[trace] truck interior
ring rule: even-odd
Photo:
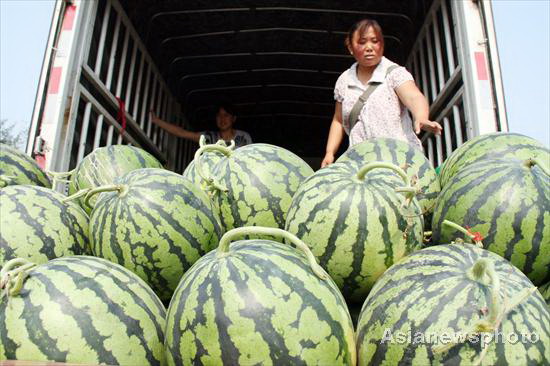
[[[425,134],[420,136],[427,156],[436,167],[473,133],[464,109],[468,78],[460,50],[460,24],[454,16],[465,6],[450,0],[358,0],[282,1],[204,0],[195,2],[175,0],[109,0],[72,1],[58,5],[59,20],[52,45],[63,42],[64,14],[75,4],[81,7],[80,26],[67,42],[76,50],[69,67],[76,74],[77,85],[62,102],[68,105],[58,111],[61,126],[55,139],[58,148],[52,170],[69,171],[87,154],[97,147],[118,143],[127,143],[142,147],[153,154],[171,170],[181,172],[193,158],[197,144],[170,136],[151,123],[148,112],[152,110],[160,117],[194,131],[214,129],[216,106],[222,102],[232,103],[238,110],[237,128],[250,132],[254,142],[278,145],[293,152],[318,169],[324,153],[334,107],[333,87],[338,76],[355,62],[343,43],[349,28],[355,21],[368,17],[378,20],[384,32],[386,57],[408,68],[430,103],[430,117],[442,124],[444,131],[442,137]],[[47,101],[34,108],[33,127],[37,135],[50,109]],[[120,116],[122,112],[127,122],[123,128]],[[35,143],[26,149],[37,152]],[[343,143],[340,153],[348,147]]]

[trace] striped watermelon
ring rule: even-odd
[[[25,184],[41,186],[49,188],[52,186],[50,180],[46,174],[38,165],[34,160],[24,153],[8,145],[0,143],[0,188],[10,185],[23,185]]]
[[[139,148],[125,145],[112,145],[110,146],[97,148],[83,159],[77,166],[71,175],[69,187],[69,194],[73,194],[83,189],[89,188],[93,188],[114,183],[115,180],[126,173],[141,168],[162,168],[162,165],[149,153]],[[97,197],[93,197],[90,201],[90,206],[84,205],[83,199],[78,200],[82,207],[90,214]]]
[[[435,206],[436,200],[440,190],[439,180],[435,170],[428,159],[424,155],[422,151],[409,145],[408,143],[399,140],[388,138],[379,138],[367,140],[354,146],[347,150],[336,162],[354,161],[361,165],[368,163],[379,161],[391,163],[400,167],[404,170],[411,181],[416,181],[421,191],[416,197],[426,217],[425,224],[429,226],[431,223],[431,215]]]
[[[0,268],[8,260],[18,257],[26,258],[36,263],[43,263],[51,259],[69,255],[89,254],[88,227],[88,218],[85,212],[76,204],[64,201],[65,196],[48,188],[28,185],[15,185],[6,187],[0,190]]]
[[[214,200],[219,208],[222,224],[226,231],[240,226],[260,226],[280,228],[284,228],[286,216],[292,197],[300,185],[313,171],[309,165],[296,155],[289,151],[279,147],[267,144],[250,144],[226,153],[227,157],[213,167],[213,179],[220,187],[227,190],[215,189]],[[205,152],[210,150],[205,148]]]
[[[539,287],[539,290],[546,302],[550,307],[550,282],[545,285]]]
[[[411,254],[385,272],[373,288],[363,306],[357,330],[358,359],[360,365],[547,365],[550,361],[550,311],[544,300],[527,277],[500,256],[469,244],[453,244],[430,247]],[[483,354],[482,343],[489,346]],[[495,329],[495,339],[488,338],[493,334],[491,329]],[[498,322],[498,316],[502,316],[502,323]],[[452,343],[451,339],[457,339],[457,344]],[[461,342],[459,336],[464,336],[465,340]]]
[[[145,168],[131,171],[117,181],[119,192],[102,193],[96,204],[90,220],[90,236],[93,254],[120,264],[137,274],[148,283],[164,302],[169,300],[184,272],[201,256],[215,247],[221,235],[221,230],[217,215],[211,209],[211,203],[207,195],[192,183],[178,174],[162,169]]]
[[[164,337],[165,310],[159,299],[145,283],[131,272],[120,266],[99,258],[79,256],[54,259],[24,272],[29,273],[20,291],[0,298],[0,359],[11,359],[31,361],[51,361],[92,364],[125,365],[164,365],[163,341]]]
[[[482,159],[507,158],[514,158],[522,160],[532,158],[537,159],[548,168],[550,168],[550,150],[534,139],[517,133],[505,133],[499,132],[478,136],[468,141],[457,149],[447,158],[441,171],[440,180],[441,186],[444,187],[448,184],[454,175],[464,168]]]
[[[201,163],[202,168],[207,176],[211,176],[212,172],[211,171],[214,165],[221,161],[226,155],[223,153],[227,151],[226,149],[222,149],[218,150],[210,150],[203,153],[199,150]],[[205,183],[198,173],[195,166],[195,162],[191,161],[186,168],[182,174],[182,176],[188,179],[194,183],[198,186],[206,189],[206,185]],[[199,143],[200,148],[207,146],[219,146],[226,147],[225,143],[222,139],[215,144],[206,144],[204,135],[201,135],[201,139]],[[234,148],[234,143],[233,146],[228,147],[230,150]]]
[[[317,264],[309,251],[307,245],[280,229],[253,227],[235,229],[225,234],[218,249],[202,257],[183,277],[168,308],[165,345],[168,365],[196,364],[211,365],[273,365],[354,365],[356,358],[353,326],[343,298],[334,283]],[[247,234],[274,236],[283,236],[297,246],[300,250],[278,242],[258,239],[230,242]]]
[[[482,233],[485,248],[502,256],[510,261],[527,275],[536,286],[550,281],[550,233],[548,229],[550,221],[550,179],[540,166],[529,160],[523,161],[515,159],[487,159],[471,165],[457,173],[442,190],[433,216],[433,242],[449,242],[456,237],[465,237],[453,228],[443,225],[443,220],[450,220],[463,227],[470,227],[472,231]]]
[[[423,221],[420,207],[414,197],[410,205],[406,206],[404,194],[395,192],[395,188],[407,185],[408,179],[405,173],[397,167],[387,163],[370,163],[360,170],[353,164],[338,162],[318,171],[301,185],[294,197],[288,213],[286,229],[310,245],[312,252],[338,285],[348,302],[362,302],[377,279],[392,264],[413,251],[421,247],[423,238]],[[389,167],[401,173],[401,177],[393,171]]]

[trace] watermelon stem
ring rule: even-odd
[[[392,170],[398,174],[403,180],[405,186],[410,186],[410,182],[409,178],[403,169],[393,164],[384,162],[376,162],[372,163],[368,163],[361,167],[357,174],[357,178],[363,181],[367,173],[374,169],[382,168],[383,169],[388,169]]]
[[[489,277],[491,288],[491,303],[489,307],[489,314],[488,325],[484,322],[479,324],[478,329],[483,332],[485,328],[491,331],[499,316],[502,311],[502,307],[500,293],[500,281],[499,277],[496,273],[493,263],[485,258],[482,258],[477,261],[468,273],[469,278],[482,283],[488,285],[484,280],[485,276]]]
[[[235,148],[235,141],[233,140],[231,140],[231,142],[229,146],[228,147],[223,139],[219,139],[215,144],[221,146],[226,147],[232,150]],[[201,135],[199,139],[199,146],[200,148],[207,145],[206,141],[206,137],[205,135]]]
[[[6,262],[6,263],[0,272],[0,288],[4,290],[4,294],[7,296],[16,296],[19,294],[24,282],[28,275],[29,270],[37,265],[23,258],[16,258]]]
[[[213,151],[217,151],[223,154],[228,157],[232,155],[233,151],[229,148],[218,144],[213,145],[211,144],[209,145],[204,145],[198,149],[194,156],[194,161],[196,170],[198,174],[205,182],[209,187],[220,191],[226,192],[229,190],[219,183],[214,180],[214,178],[206,176],[203,170],[201,161],[200,157],[204,152]],[[231,146],[234,146],[234,142],[233,142]]]
[[[91,189],[92,188],[86,188],[81,190],[80,190],[72,195],[69,196],[63,199],[63,202],[69,202],[77,199],[86,195]]]
[[[405,185],[404,187],[400,187],[395,189],[396,192],[405,194],[405,200],[402,206],[409,206],[416,195],[421,192],[418,186],[415,187],[411,186],[411,182],[409,178],[404,170],[398,166],[390,163],[384,162],[374,162],[372,163],[368,163],[361,167],[357,174],[357,178],[362,181],[364,180],[367,173],[374,169],[388,169],[392,170],[398,174],[402,178]]]
[[[453,222],[448,220],[444,220],[442,225],[445,225],[455,229],[465,234],[465,236],[466,236],[472,240],[472,243],[481,248],[483,248],[483,244],[481,240],[480,235],[477,235],[457,224]]]
[[[498,330],[505,316],[516,307],[522,303],[538,289],[534,287],[523,289],[520,293],[513,297],[511,304],[505,291],[501,301],[500,291],[501,293],[501,285],[499,276],[495,270],[493,262],[485,258],[480,258],[470,269],[467,275],[469,278],[486,286],[490,286],[491,300],[489,307],[488,319],[484,319],[480,321],[468,332],[466,337],[461,338],[462,341],[453,342],[432,348],[435,354],[445,352],[457,345],[464,342],[472,336],[482,333],[490,333]],[[480,365],[487,353],[490,345],[486,343],[474,365]],[[485,281],[488,276],[489,282]]]
[[[317,263],[316,259],[307,244],[294,235],[284,230],[277,228],[272,228],[256,226],[247,226],[233,229],[225,233],[220,240],[217,251],[218,258],[226,255],[229,251],[231,241],[236,238],[248,235],[265,235],[278,237],[282,237],[296,246],[296,247],[304,252],[313,271],[319,278],[326,280],[328,276],[321,266]]]
[[[67,172],[60,172],[46,171],[47,175],[52,178],[52,189],[56,191],[57,185],[57,183],[70,183],[70,180],[66,179],[67,178],[68,178],[74,173],[75,169],[72,170]]]
[[[493,262],[483,257],[477,261],[467,274],[469,278],[488,286],[490,285],[491,301],[489,308],[489,319],[478,322],[462,341],[454,342],[440,346],[434,347],[433,352],[438,353],[446,352],[456,345],[461,343],[473,336],[482,333],[489,333],[498,330],[505,316],[516,307],[522,303],[538,289],[534,287],[524,289],[518,294],[514,296],[511,303],[508,302],[508,298],[505,290],[502,302],[500,294],[501,288],[500,279],[494,268]],[[486,343],[474,365],[480,365],[488,352],[489,344]],[[490,283],[485,282],[485,276],[489,277]]]
[[[100,193],[118,191],[119,194],[122,198],[128,191],[128,186],[126,185],[117,184],[113,185],[108,185],[102,186],[92,189],[91,189],[86,193],[84,201],[85,205],[89,207],[93,207],[89,202],[91,198],[95,195]]]
[[[550,176],[550,172],[538,159],[532,158],[530,158],[525,161],[525,165],[527,168],[531,168],[535,166],[537,166],[542,170],[545,175]]]

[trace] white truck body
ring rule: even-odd
[[[316,168],[323,155],[333,108],[331,83],[344,69],[323,69],[321,64],[299,69],[285,66],[260,68],[223,69],[224,61],[213,72],[194,66],[177,75],[170,73],[181,63],[200,58],[199,65],[208,66],[209,60],[238,58],[281,57],[282,62],[313,55],[306,49],[301,51],[298,44],[288,53],[283,40],[276,52],[262,52],[193,54],[192,47],[187,55],[185,49],[171,59],[170,67],[157,65],[164,56],[157,53],[160,47],[152,47],[142,24],[134,24],[144,9],[123,0],[57,0],[33,114],[27,151],[47,170],[66,171],[73,169],[83,157],[97,147],[123,143],[141,147],[152,153],[170,169],[181,172],[192,158],[196,144],[169,136],[151,125],[148,110],[153,110],[162,118],[193,128],[193,115],[199,114],[201,106],[192,107],[191,100],[200,94],[220,89],[240,91],[258,87],[252,83],[227,87],[215,85],[215,81],[233,73],[257,82],[266,72],[283,74],[298,71],[324,77],[319,85],[308,85],[324,95],[323,99],[313,108],[314,101],[290,97],[286,100],[252,99],[275,93],[251,92],[237,102],[245,109],[256,103],[269,112],[243,115],[265,124],[258,131],[274,131],[285,128],[269,121],[279,118],[293,125],[293,118],[321,120],[314,130],[322,130],[315,138],[320,141],[307,152],[294,151]],[[380,17],[383,29],[396,29],[393,34],[387,34],[386,49],[411,34],[399,34],[400,23],[413,24],[407,32],[416,34],[412,43],[401,48],[409,49],[401,62],[412,74],[431,105],[430,116],[443,125],[443,136],[423,135],[422,140],[426,154],[435,166],[440,165],[448,155],[465,141],[481,134],[508,130],[490,0],[392,0],[386,5],[377,5],[378,1],[320,1],[317,9],[297,5],[273,6],[265,1],[251,7],[248,2],[232,1],[222,5],[213,1],[205,1],[188,9],[168,8],[176,2],[163,0],[155,3],[150,23],[159,25],[158,19],[179,19],[178,28],[161,25],[171,33],[161,42],[162,46],[188,39],[212,40],[216,46],[225,45],[216,38],[234,32],[236,40],[240,34],[250,33],[259,38],[267,34],[293,33],[298,35],[322,33],[323,37],[338,38],[343,42],[346,30],[337,24],[352,17]],[[238,22],[215,24],[206,32],[196,32],[183,21],[208,14],[214,20],[223,17],[228,20],[237,13],[254,18],[254,26],[246,29],[224,30],[228,26],[238,26]],[[261,14],[285,14],[281,19],[295,17],[305,25],[297,29],[284,24],[263,24]],[[258,90],[301,89],[303,94],[309,93],[304,83],[270,83],[266,76]],[[320,63],[329,64],[329,59],[342,59],[350,65],[353,61],[342,47],[329,54],[314,54]],[[418,16],[407,20],[403,14],[382,11],[374,6],[401,7]],[[316,17],[329,19],[324,29],[322,19],[309,28],[305,21]],[[214,81],[209,88],[192,85],[201,78]],[[260,141],[276,144],[265,132]],[[128,123],[123,131],[121,124],[122,110]],[[326,112],[305,116],[312,109]],[[175,95],[178,89],[184,89],[186,94]],[[290,113],[283,105],[294,105]],[[298,139],[289,133],[286,140]],[[202,129],[195,120],[194,129]],[[304,129],[298,136],[308,135]],[[365,11],[356,10],[364,5]],[[180,76],[177,84],[172,80]]]

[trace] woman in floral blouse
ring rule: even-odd
[[[356,62],[338,78],[334,92],[336,102],[335,111],[331,125],[325,155],[321,166],[324,167],[332,163],[345,133],[349,136],[350,147],[367,139],[382,137],[400,139],[419,149],[423,148],[417,136],[421,129],[440,135],[442,129],[439,123],[429,120],[429,106],[427,100],[416,85],[411,74],[404,68],[384,57],[384,41],[381,27],[375,20],[363,19],[352,26],[346,38],[346,46]],[[379,84],[358,112],[357,121],[350,121],[350,114],[356,102],[370,84]],[[413,115],[413,121],[410,117],[408,111]]]

